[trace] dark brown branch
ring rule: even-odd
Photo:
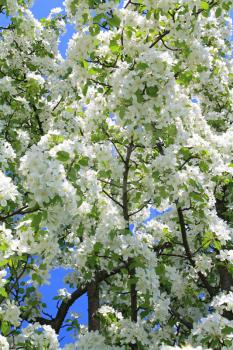
[[[142,4],[135,2],[134,2],[130,0],[126,3],[126,4],[124,8],[125,10],[130,4],[133,5],[138,6],[142,6]]]
[[[36,320],[38,322],[42,325],[46,324],[51,326],[56,332],[57,333],[59,333],[64,321],[71,306],[81,297],[88,292],[89,283],[86,284],[82,286],[81,286],[71,294],[71,297],[67,300],[62,302],[57,312],[56,316],[52,320],[46,319],[42,317],[37,317]],[[96,274],[96,283],[100,284],[102,282],[118,273],[124,268],[128,268],[129,264],[130,263],[126,262],[125,263],[117,267],[117,268],[110,272],[108,272],[104,270],[101,271]]]
[[[187,237],[187,234],[184,219],[183,213],[181,208],[179,206],[177,209],[179,221],[181,231],[182,239],[185,251],[188,258],[192,265],[193,266],[195,266],[195,263],[192,257],[192,254],[189,245]]]
[[[189,157],[180,165],[179,170],[183,170],[182,169],[190,160],[195,159],[201,159],[197,156],[191,156]]]
[[[195,267],[195,261],[193,260],[193,256],[191,251],[189,245],[187,237],[186,227],[183,214],[181,207],[177,206],[177,210],[180,228],[181,230],[182,239],[184,248],[186,253],[186,255],[191,265],[191,266]],[[208,281],[206,277],[200,272],[197,273],[199,278],[211,297],[213,297],[215,294],[216,288],[211,286]]]
[[[100,328],[100,322],[98,316],[98,310],[100,305],[99,292],[99,285],[95,278],[95,280],[91,282],[90,282],[87,288],[88,300],[88,328],[89,332],[92,331],[98,331]]]
[[[112,139],[108,132],[105,128],[102,128],[103,132],[105,133],[108,138],[108,139],[112,144],[114,147],[116,151],[123,163],[125,163],[125,161],[121,153],[116,145],[116,141]]]
[[[44,135],[43,125],[41,121],[39,116],[38,111],[35,105],[31,104],[30,105],[32,108],[34,112],[35,117],[37,122],[41,137],[42,136]]]
[[[129,217],[130,217],[138,213],[144,209],[146,207],[147,207],[151,200],[150,198],[149,200],[144,203],[139,209],[134,211],[135,212],[129,213]],[[128,191],[129,193],[129,190]]]
[[[193,327],[192,323],[186,320],[182,317],[181,316],[176,310],[172,309],[169,310],[169,311],[171,315],[175,317],[179,322],[186,326],[189,330],[193,329]]]
[[[154,47],[162,38],[163,40],[163,36],[164,37],[171,32],[169,31],[171,30],[164,30],[164,31],[163,33],[159,33],[158,37],[156,38],[154,42],[150,45],[150,48]]]
[[[116,184],[112,181],[107,181],[103,179],[99,178],[97,178],[97,180],[107,185],[112,186],[118,188],[120,188],[120,186]]]
[[[11,213],[8,214],[4,216],[0,216],[0,221],[4,221],[9,218],[19,214],[22,214],[23,210],[29,207],[27,206],[29,205],[27,205],[23,206],[23,207],[16,210]]]
[[[124,162],[123,180],[122,189],[122,194],[123,212],[123,216],[126,222],[126,229],[129,230],[129,218],[130,218],[128,202],[128,179],[130,167],[130,160],[132,153],[134,149],[133,141],[132,137],[131,140],[127,148],[126,156]],[[131,313],[131,321],[136,323],[137,321],[137,314],[138,310],[137,305],[137,296],[136,283],[131,281],[130,288],[130,299],[131,309],[130,307]],[[129,273],[129,275],[131,279],[135,278],[135,274],[136,272],[135,268],[130,268]],[[132,350],[137,350],[138,348],[137,344],[135,344],[131,343],[130,346]],[[128,259],[129,266],[133,263],[133,259]]]
[[[219,266],[218,269],[220,277],[220,284],[221,290],[230,292],[233,285],[233,279],[232,274],[228,271],[227,266]]]
[[[137,303],[138,305],[137,298],[138,300],[137,294],[136,283],[132,283],[130,286],[130,295],[131,313],[131,321],[137,323],[137,316],[138,310]],[[134,267],[133,269],[130,270],[130,276],[131,278],[135,278],[136,271]],[[132,350],[138,350],[138,345],[135,343],[131,343],[130,346]]]
[[[113,145],[117,153],[121,159],[124,164],[125,161],[121,153],[116,145],[116,143],[111,139],[108,140],[113,144]]]
[[[131,308],[131,321],[136,323],[137,321],[137,309],[138,311],[137,304],[137,296],[136,283],[132,283],[131,286],[130,290]],[[135,277],[135,272],[136,274],[135,268],[134,268],[130,270],[130,277],[133,278]]]
[[[32,208],[28,208],[28,206],[29,205],[26,205],[24,206],[23,207],[16,210],[11,213],[8,214],[4,216],[0,216],[0,221],[4,221],[11,217],[16,216],[14,215],[19,215],[19,214],[23,215],[35,212],[41,209],[37,206]],[[27,208],[29,209],[27,210],[23,210],[25,209]]]
[[[123,212],[123,216],[127,224],[127,229],[129,226],[129,219],[128,200],[128,177],[130,165],[130,158],[134,148],[133,147],[133,142],[131,139],[131,141],[127,148],[126,157],[124,161],[123,181],[122,190],[122,194]]]
[[[168,50],[175,51],[183,51],[181,49],[169,47],[165,42],[162,37],[161,40],[162,44],[163,42],[164,47],[168,49]]]
[[[63,98],[61,98],[55,105],[52,109],[52,112],[56,111],[55,110],[60,104]]]
[[[96,84],[110,88],[112,88],[112,86],[106,83],[98,81],[92,78],[88,79]]]
[[[114,202],[118,205],[123,208],[123,205],[111,195],[103,189],[102,188],[103,193],[108,197]]]
[[[162,253],[160,254],[159,255],[159,256],[163,256],[174,257],[178,257],[183,259],[187,259],[187,257],[182,255],[176,254]]]

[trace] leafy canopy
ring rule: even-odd
[[[65,11],[55,7],[47,18],[35,19],[29,8],[32,3],[22,0],[0,0],[0,13],[9,17],[10,25],[0,28],[0,319],[0,349],[5,350],[95,350],[167,350],[174,349],[233,349],[233,230],[232,226],[233,172],[233,114],[232,25],[229,15],[233,2],[226,0],[136,0],[64,0]],[[57,312],[50,316],[38,288],[49,281],[49,272],[58,267],[69,269],[65,278],[66,288],[58,290],[54,297],[57,302]],[[88,298],[88,326],[81,325],[77,314],[70,312],[71,306],[86,293]],[[58,50],[58,43],[67,23],[72,23],[76,29],[67,49],[67,57],[63,59]],[[63,327],[74,334],[74,342],[62,348],[59,342],[59,333]],[[164,212],[161,216],[148,220],[152,208]]]

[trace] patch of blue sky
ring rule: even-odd
[[[215,248],[211,245],[207,248],[206,252],[211,253],[215,252]]]
[[[213,313],[215,310],[213,306],[209,306],[208,309],[209,313]]]
[[[156,217],[164,214],[171,211],[172,209],[172,207],[168,207],[168,208],[162,211],[160,211],[154,208],[150,208],[150,214],[148,218],[144,221],[146,223],[152,220]]]
[[[119,8],[123,8],[125,1],[126,0],[120,0],[119,7]]]
[[[39,288],[39,291],[42,295],[42,301],[48,306],[44,311],[48,314],[52,315],[53,318],[56,314],[57,310],[57,305],[58,301],[53,299],[55,295],[56,297],[58,289],[66,288],[68,292],[72,293],[73,289],[69,288],[69,286],[65,285],[64,280],[65,276],[72,271],[71,269],[55,268],[50,273],[51,276],[49,280],[50,284],[44,285]],[[66,320],[70,318],[71,313],[75,313],[79,314],[78,320],[80,324],[84,324],[86,325],[88,321],[87,317],[87,298],[86,294],[80,298],[72,305],[66,318]],[[63,345],[73,342],[73,331],[67,331],[65,326],[61,331],[59,335],[60,339],[60,344]]]
[[[159,331],[161,327],[162,326],[158,323],[156,324],[155,325],[151,330],[154,334],[155,333]]]
[[[6,17],[6,15],[2,13],[0,15],[0,27],[7,27],[10,23],[11,21],[9,17]]]
[[[199,102],[198,98],[194,97],[190,100],[192,100],[192,102],[198,104]]]
[[[46,18],[49,14],[52,9],[56,7],[61,7],[64,11],[63,0],[35,0],[32,8],[31,9],[34,15],[37,19]],[[68,44],[69,41],[73,35],[74,31],[74,26],[71,24],[67,24],[66,27],[66,31],[65,33],[61,35],[59,42],[59,50],[62,56],[65,57]]]
[[[206,293],[202,292],[203,293],[199,293],[198,298],[199,300],[204,301],[206,298]]]
[[[13,222],[16,223],[20,221],[24,215],[22,214],[16,214],[18,215],[14,215],[13,218]]]

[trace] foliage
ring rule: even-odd
[[[30,2],[19,0],[0,0],[0,12],[9,17],[10,25],[0,29],[0,305],[0,349],[59,350],[58,336],[62,327],[75,331],[76,339],[63,350],[125,350],[215,349],[233,349],[233,232],[232,223],[233,174],[232,157],[233,144],[232,111],[233,82],[230,8],[233,1],[167,0],[127,0],[65,0],[66,14],[55,8],[45,19],[36,20],[29,9]],[[48,316],[38,288],[49,280],[49,272],[58,266],[71,270],[65,278],[66,287],[53,296],[58,302],[56,315]],[[69,312],[71,306],[87,292],[88,298],[88,328],[80,324],[76,315]],[[76,31],[69,43],[66,59],[62,58],[58,50],[58,42],[67,22],[75,24]],[[160,217],[148,220],[152,207],[164,212]]]

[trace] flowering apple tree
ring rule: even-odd
[[[233,6],[233,0],[64,0],[65,12],[55,7],[47,18],[35,19],[26,0],[0,0],[0,15],[9,18],[9,24],[0,28],[0,323],[0,349],[5,350],[112,350],[233,349],[233,221],[232,217],[233,183],[233,76],[230,10]],[[57,301],[57,313],[48,315],[39,287],[49,281],[50,270],[60,267],[68,270],[65,279],[66,288],[58,290],[54,297]],[[88,326],[80,324],[76,314],[71,314],[70,309],[83,294],[88,297]],[[76,31],[69,43],[65,60],[59,53],[58,42],[67,22],[74,25]],[[62,348],[58,341],[62,327],[74,332],[74,342]],[[150,211],[155,208],[164,214],[149,220]]]

